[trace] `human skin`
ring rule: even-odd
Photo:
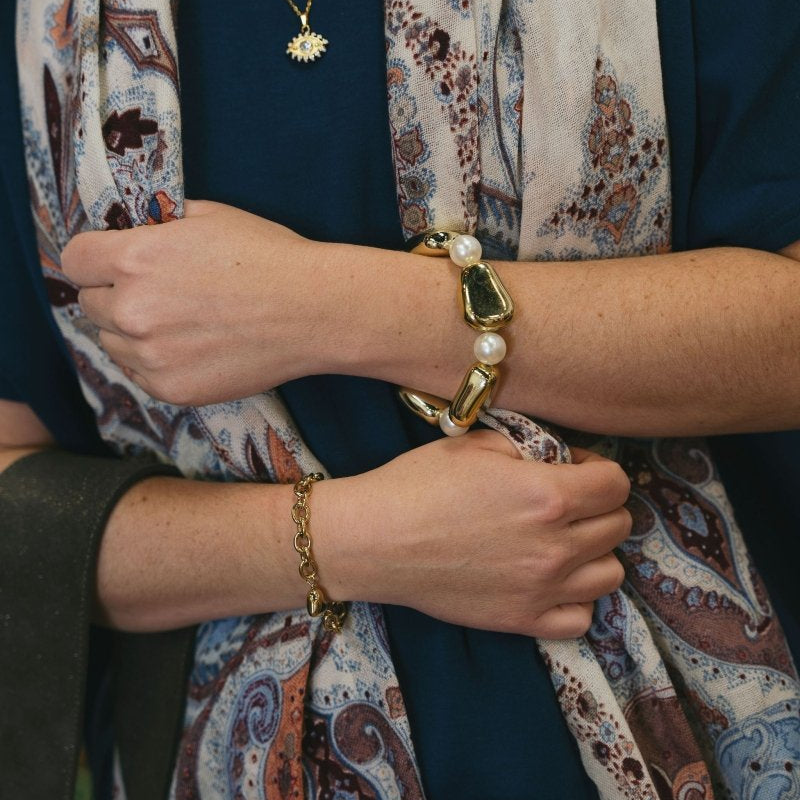
[[[338,372],[369,375],[448,396],[468,363],[471,335],[454,310],[455,272],[447,261],[364,248],[311,242],[278,225],[218,203],[188,203],[186,220],[134,231],[89,233],[76,237],[63,254],[64,272],[82,288],[79,299],[110,353],[152,394],[176,402],[209,402],[247,394],[304,374]],[[798,322],[792,299],[797,296],[797,245],[778,255],[731,249],[577,264],[497,265],[519,306],[497,404],[523,409],[577,428],[634,435],[671,435],[796,426]],[[618,510],[627,488],[614,465],[591,462],[603,476],[592,488],[579,467],[519,464],[512,480],[504,471],[466,470],[447,506],[434,491],[442,451],[465,468],[476,461],[473,433],[456,443],[439,442],[372,476],[323,484],[314,489],[315,545],[330,596],[400,602],[464,624],[550,636],[573,635],[588,623],[589,605],[570,605],[602,595],[620,581],[619,565],[606,553],[627,534],[628,518]],[[227,614],[300,605],[305,585],[297,579],[284,518],[292,498],[286,487],[227,487],[154,479],[137,487],[121,502],[104,537],[99,568],[99,612],[109,623],[133,629],[155,629]],[[516,572],[509,562],[483,571],[485,552],[471,552],[473,521],[462,499],[496,494],[506,486],[527,499],[524,544],[533,546],[519,597],[506,576]],[[377,542],[374,519],[388,520],[394,503],[405,530]],[[420,558],[386,548],[386,543],[407,544],[408,529],[418,531]],[[569,540],[563,531],[579,528],[588,516],[604,533]],[[450,528],[429,524],[441,507],[457,510]],[[547,525],[568,548],[547,553]],[[546,618],[536,601],[552,595],[557,611]],[[142,539],[144,507],[153,517],[145,528],[160,532],[152,541]],[[501,539],[506,517],[496,511],[492,545]],[[563,474],[576,476],[568,493],[559,483]],[[576,505],[567,524],[564,507],[569,497]],[[587,511],[605,491],[606,505]],[[424,541],[429,530],[441,532],[436,542]],[[508,468],[515,457],[507,451],[500,464]],[[540,490],[536,499],[525,494],[530,485]],[[569,595],[554,594],[555,586],[569,587]],[[479,580],[492,574],[491,592]],[[495,436],[496,457],[506,445]]]
[[[62,262],[66,275],[82,288],[79,297],[86,314],[101,327],[101,343],[151,395],[180,404],[203,404],[249,395],[307,374],[335,373],[369,376],[450,398],[472,359],[473,334],[457,313],[457,271],[448,260],[362,247],[310,241],[279,225],[231,207],[209,202],[188,202],[186,218],[167,225],[78,234],[64,250]],[[800,295],[800,243],[776,254],[740,248],[713,248],[692,252],[587,262],[495,264],[518,306],[514,321],[504,333],[510,345],[495,403],[576,429],[629,436],[681,436],[789,428],[800,425],[800,316],[795,299]]]
[[[575,451],[575,464],[552,465],[523,462],[507,439],[492,431],[477,431],[455,440],[445,439],[410,451],[380,468],[358,476],[316,483],[310,500],[315,556],[320,566],[321,582],[331,598],[403,604],[456,624],[550,638],[574,637],[589,627],[593,600],[619,587],[623,569],[611,552],[629,534],[631,518],[623,506],[630,484],[618,465],[590,453]],[[136,631],[165,630],[211,619],[303,606],[307,587],[297,574],[298,558],[292,547],[294,529],[289,514],[294,498],[291,485],[213,483],[172,478],[151,478],[136,485],[121,498],[108,522],[99,550],[95,618],[114,627]],[[0,471],[21,456],[52,444],[51,436],[25,404],[0,402]]]
[[[449,396],[470,360],[471,334],[455,310],[456,273],[448,261],[367,248],[311,242],[277,224],[217,203],[187,203],[187,219],[152,228],[88,233],[75,237],[63,254],[64,273],[81,287],[80,301],[110,354],[152,395],[178,403],[206,403],[250,394],[305,374],[332,372],[366,375]],[[779,255],[732,248],[600,262],[496,265],[518,304],[497,403],[580,429],[631,435],[675,435],[790,427],[798,424],[798,256],[797,244]],[[318,485],[314,493],[315,546],[330,596],[399,602],[463,624],[548,636],[573,635],[588,624],[589,605],[577,606],[616,586],[622,574],[609,550],[626,535],[629,519],[618,510],[625,493],[618,467],[591,462],[604,476],[606,505],[587,510],[602,492],[586,483],[580,467],[521,464],[507,450],[498,469],[469,468],[487,456],[473,450],[474,434],[420,450],[372,475]],[[217,487],[155,478],[130,491],[112,518],[100,552],[99,611],[111,624],[137,629],[159,628],[216,616],[300,605],[305,587],[297,578],[284,518],[292,498],[286,487]],[[495,498],[506,488],[526,501],[522,508],[496,503],[487,552],[473,550],[474,509],[465,501],[481,495]],[[525,518],[511,559],[484,571],[484,559],[502,552],[507,520]],[[602,535],[568,539],[563,531],[586,527],[589,516]],[[438,470],[448,475],[448,501],[428,487],[441,486]],[[463,470],[458,479],[440,461],[444,452]],[[376,539],[396,519],[404,520],[404,530]],[[558,482],[563,474],[578,476],[567,493]],[[563,511],[567,497],[578,505],[568,520]],[[141,538],[142,528],[160,532],[151,542]],[[528,560],[529,569],[518,574],[514,559]],[[495,436],[495,459],[507,447]],[[555,604],[542,612],[541,598],[550,596]],[[446,520],[435,517],[441,508],[455,511]],[[508,580],[522,574],[521,588]],[[158,569],[131,570],[137,563]],[[142,527],[144,513],[155,515]]]

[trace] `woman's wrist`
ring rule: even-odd
[[[430,392],[452,392],[461,380],[464,360],[471,352],[472,338],[457,309],[458,282],[450,272],[447,263],[404,252],[346,244],[325,244],[322,256],[326,271],[322,336],[316,336],[328,367],[323,372],[371,377],[397,384],[411,384]]]
[[[315,559],[319,568],[320,581],[330,599],[346,601],[379,601],[378,584],[379,577],[376,573],[376,562],[373,549],[375,545],[374,532],[380,526],[380,522],[369,517],[370,498],[363,496],[363,475],[322,481],[314,485],[314,494],[310,501],[312,517],[311,530],[313,536]],[[298,573],[297,581],[305,586]]]

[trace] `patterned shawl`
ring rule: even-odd
[[[400,217],[407,236],[433,226],[476,230],[490,255],[546,260],[656,253],[669,248],[670,206],[668,151],[653,0],[505,0],[386,0],[388,98]],[[592,629],[581,640],[538,642],[565,718],[601,798],[800,798],[800,685],[785,640],[702,441],[603,439],[595,447],[624,466],[632,480],[633,534],[621,549],[628,577],[623,589],[597,602]],[[221,480],[292,481],[305,471],[324,470],[308,449],[274,391],[215,406],[186,409],[155,401],[130,382],[106,355],[59,266],[60,249],[79,231],[166,222],[182,215],[181,139],[173,8],[167,0],[29,0],[18,4],[18,45],[27,163],[43,273],[55,314],[104,437],[122,453],[148,450],[190,474]],[[331,637],[302,610],[210,623],[201,628],[172,792],[175,797],[294,797],[423,798],[424,792],[379,607],[355,602],[343,634]],[[510,436],[526,458],[563,461],[569,454],[560,441],[521,416],[493,409],[483,421]]]

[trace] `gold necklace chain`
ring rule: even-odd
[[[308,0],[304,12],[301,12],[297,5],[291,0],[286,0],[289,6],[300,19],[303,26],[307,28],[307,22],[311,7],[312,3],[312,0]]]
[[[304,12],[291,0],[285,0],[293,12],[299,17],[301,25],[300,33],[289,42],[286,52],[292,59],[305,62],[312,61],[318,58],[324,53],[329,42],[318,34],[311,31],[308,21],[313,0],[307,0]]]

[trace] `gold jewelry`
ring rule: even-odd
[[[285,0],[301,21],[301,31],[289,42],[286,52],[292,59],[305,62],[312,61],[320,57],[324,53],[329,42],[320,35],[311,31],[308,21],[312,0],[307,0],[305,10],[301,11],[292,0]]]
[[[515,304],[493,267],[481,259],[482,249],[477,239],[470,235],[441,230],[428,232],[407,243],[411,253],[435,256],[449,255],[452,262],[461,268],[460,278],[462,311],[467,325],[480,332],[472,349],[477,361],[471,365],[451,402],[404,387],[399,390],[401,399],[408,408],[431,424],[438,424],[443,432],[450,436],[462,435],[474,424],[481,409],[490,403],[499,379],[499,371],[496,366],[506,356],[506,343],[497,331],[512,321]]]
[[[323,628],[328,631],[341,632],[347,613],[346,603],[327,600],[322,589],[318,584],[318,569],[312,554],[312,541],[308,528],[310,520],[310,510],[308,501],[314,482],[325,479],[321,473],[309,473],[294,485],[294,493],[297,499],[292,509],[291,516],[297,528],[294,538],[294,548],[300,556],[299,574],[310,587],[307,597],[307,611],[313,618],[322,615]]]

